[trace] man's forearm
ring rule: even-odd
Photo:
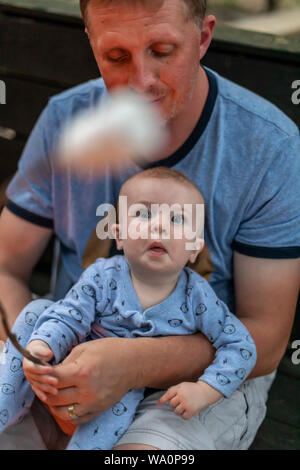
[[[11,328],[20,312],[26,304],[30,302],[32,299],[31,293],[28,286],[24,281],[16,277],[5,272],[0,272],[0,299],[2,304],[5,309],[7,316],[9,327]],[[6,335],[3,329],[2,323],[0,321],[0,340],[6,340]]]
[[[138,371],[136,388],[145,387],[164,389],[183,381],[196,381],[203,372],[212,362],[215,356],[215,350],[209,341],[200,333],[194,335],[151,338],[139,338],[134,341],[134,353],[136,369]]]
[[[285,352],[292,328],[299,291],[299,259],[271,259],[248,256],[234,252],[235,308],[236,315],[249,331],[255,343],[257,351],[257,362],[249,377],[252,378],[268,374],[275,370]]]

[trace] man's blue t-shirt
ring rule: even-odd
[[[172,156],[148,166],[169,166],[186,174],[199,188],[204,196],[206,209],[205,228],[205,240],[213,266],[210,282],[218,297],[234,312],[233,267],[233,250],[249,256],[265,258],[300,258],[300,140],[298,127],[277,108],[262,98],[205,68],[209,81],[209,94],[202,114],[195,128],[185,143]],[[55,298],[61,298],[82,273],[82,257],[91,234],[100,220],[96,213],[97,206],[104,203],[116,204],[121,184],[132,175],[144,169],[133,163],[131,167],[112,176],[108,171],[105,176],[97,177],[92,173],[83,179],[73,173],[71,166],[64,172],[59,169],[54,155],[62,127],[79,112],[96,104],[107,94],[103,81],[99,78],[71,89],[52,98],[38,120],[21,157],[17,173],[7,189],[7,208],[20,217],[44,227],[52,227],[61,243],[62,262]]]

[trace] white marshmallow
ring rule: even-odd
[[[165,129],[161,116],[153,104],[148,102],[144,97],[125,90],[120,90],[110,96],[110,98],[90,110],[80,113],[64,130],[61,137],[58,151],[61,162],[73,162],[77,166],[100,166],[104,162],[119,162],[126,159],[151,156],[161,148],[166,138]]]

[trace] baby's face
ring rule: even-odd
[[[161,179],[145,177],[133,179],[124,185],[119,198],[119,231],[117,239],[117,245],[119,249],[123,249],[131,268],[143,272],[149,272],[174,275],[180,272],[188,261],[194,261],[203,247],[204,206],[200,195],[196,189],[189,185],[172,179]]]

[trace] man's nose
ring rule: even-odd
[[[144,93],[151,91],[151,89],[155,84],[157,77],[158,73],[149,59],[147,61],[147,57],[140,57],[136,58],[132,61],[131,68],[128,83],[129,86],[136,91]]]

